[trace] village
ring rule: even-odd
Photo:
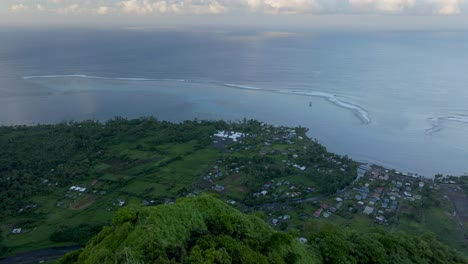
[[[408,216],[419,210],[426,199],[425,194],[432,190],[438,190],[439,186],[431,179],[424,178],[415,174],[403,173],[371,164],[357,163],[345,157],[328,152],[325,148],[306,136],[307,129],[268,125],[263,123],[248,130],[237,129],[219,130],[211,135],[211,148],[218,150],[220,154],[208,164],[184,191],[169,192],[165,195],[142,195],[144,185],[132,191],[130,177],[109,174],[84,182],[75,182],[69,185],[55,204],[57,209],[79,211],[84,210],[99,200],[101,209],[110,214],[127,205],[149,206],[174,203],[177,198],[196,195],[209,192],[216,193],[230,205],[244,212],[253,212],[262,213],[265,221],[277,230],[302,230],[306,221],[327,221],[345,225],[361,222],[365,226],[393,226],[402,216]],[[19,225],[11,225],[10,234],[18,234],[32,230]],[[34,204],[22,210],[32,210]]]
[[[342,218],[351,219],[356,215],[366,216],[373,225],[390,225],[396,221],[402,212],[421,207],[424,199],[424,190],[432,190],[440,188],[432,179],[425,178],[416,174],[400,172],[371,164],[359,164],[355,173],[356,177],[353,182],[333,195],[322,195],[319,189],[313,183],[304,179],[302,174],[307,171],[322,172],[332,173],[333,170],[345,173],[350,169],[338,157],[321,154],[322,158],[335,166],[335,168],[325,170],[314,164],[304,165],[297,161],[300,155],[304,155],[303,149],[295,148],[295,144],[305,139],[293,129],[271,126],[262,124],[262,142],[258,152],[258,157],[275,156],[280,159],[284,167],[296,170],[293,177],[275,177],[258,184],[258,188],[250,193],[253,200],[260,202],[247,205],[241,200],[230,194],[232,188],[229,181],[222,180],[235,175],[241,175],[252,162],[244,164],[235,161],[225,165],[226,160],[217,160],[203,179],[211,185],[211,189],[227,197],[228,203],[244,211],[258,210],[265,214],[269,223],[276,228],[283,229],[305,219],[328,220],[333,222],[335,218]],[[257,149],[255,144],[248,144],[259,135],[245,134],[233,131],[220,131],[213,136],[214,144],[220,146],[227,147],[227,153],[233,154]]]
[[[328,218],[333,214],[342,211],[347,211],[366,215],[373,219],[377,224],[388,225],[388,219],[396,218],[403,203],[420,203],[423,197],[422,192],[423,188],[435,188],[432,180],[403,173],[393,172],[387,169],[374,165],[361,165],[361,169],[366,166],[367,172],[353,184],[330,198],[335,201],[328,203],[322,203],[318,209],[314,212],[314,217],[319,218]]]

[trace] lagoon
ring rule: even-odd
[[[465,87],[468,77],[462,70],[468,68],[468,53],[460,41],[468,40],[467,33],[409,32],[371,33],[323,33],[297,32],[289,37],[267,38],[251,37],[267,35],[249,31],[234,31],[213,33],[199,32],[147,32],[78,30],[73,33],[56,30],[33,34],[26,37],[7,31],[0,31],[0,38],[5,44],[0,47],[0,124],[9,125],[47,123],[88,119],[106,120],[115,116],[134,117],[152,115],[160,119],[177,122],[192,118],[235,120],[251,118],[274,124],[307,127],[311,137],[316,139],[330,150],[352,158],[430,177],[437,173],[461,175],[468,171],[468,91]]]

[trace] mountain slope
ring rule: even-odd
[[[318,263],[313,251],[287,234],[276,232],[259,218],[243,214],[227,205],[220,200],[209,196],[203,196],[194,198],[184,198],[174,204],[142,208],[136,210],[127,208],[120,210],[114,217],[112,227],[104,228],[101,233],[91,240],[84,249],[67,255],[62,259],[61,263],[210,263]]]

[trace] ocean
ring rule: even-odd
[[[309,134],[332,151],[365,162],[369,162],[429,177],[437,173],[460,175],[468,172],[468,50],[468,32],[284,32],[260,30],[201,30],[95,29],[5,29],[0,29],[0,125],[10,125],[56,123],[64,121],[89,119],[106,120],[116,116],[132,118],[152,115],[159,119],[177,122],[189,119],[220,119],[232,121],[251,118],[277,125],[300,126],[309,128]]]

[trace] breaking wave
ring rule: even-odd
[[[78,74],[73,74],[71,75],[49,75],[31,76],[26,76],[22,77],[22,79],[29,80],[29,79],[48,78],[76,78],[95,79],[113,79],[111,78],[95,76],[84,75]]]
[[[438,132],[442,130],[445,122],[455,122],[459,123],[468,124],[468,115],[460,114],[455,114],[455,115],[439,117],[428,118],[428,120],[431,124],[430,128],[426,129],[426,134],[430,135]]]
[[[106,77],[87,75],[77,74],[73,74],[71,75],[48,75],[30,76],[26,76],[22,77],[22,79],[27,80],[33,79],[48,78],[73,78],[94,79],[115,80],[128,81],[169,81],[182,82],[186,82],[186,80],[182,79],[165,79],[143,78],[138,78],[116,77]]]
[[[304,90],[300,91],[296,90],[278,89],[268,89],[244,85],[228,83],[223,83],[222,85],[227,87],[239,89],[250,90],[263,91],[286,94],[290,94],[323,98],[337,106],[348,110],[352,112],[366,125],[371,123],[371,119],[369,113],[365,109],[358,105],[347,101],[341,96],[325,92],[317,91],[310,91]],[[149,81],[162,81],[185,82],[197,82],[195,81],[188,81],[184,79],[168,79],[140,78],[116,77],[107,77],[77,74],[72,74],[70,75],[48,75],[26,76],[21,78],[25,80],[49,78],[72,78],[95,79],[111,80],[130,81],[140,82]],[[211,82],[205,82],[212,84]],[[468,121],[468,115],[467,117],[467,123]]]
[[[333,94],[328,93],[324,92],[308,91],[291,91],[291,93],[296,94],[305,95],[314,97],[318,97],[325,98],[325,99],[339,107],[352,111],[355,115],[359,117],[364,124],[369,124],[371,123],[371,119],[369,113],[363,108],[355,104],[346,101]]]
[[[348,102],[336,95],[330,93],[317,91],[300,91],[288,90],[270,89],[266,89],[255,87],[250,86],[233,84],[225,83],[224,86],[241,89],[256,90],[260,90],[279,93],[300,95],[314,97],[318,97],[323,98],[333,104],[337,106],[351,111],[365,124],[371,124],[371,119],[369,113],[363,108],[358,105]]]

